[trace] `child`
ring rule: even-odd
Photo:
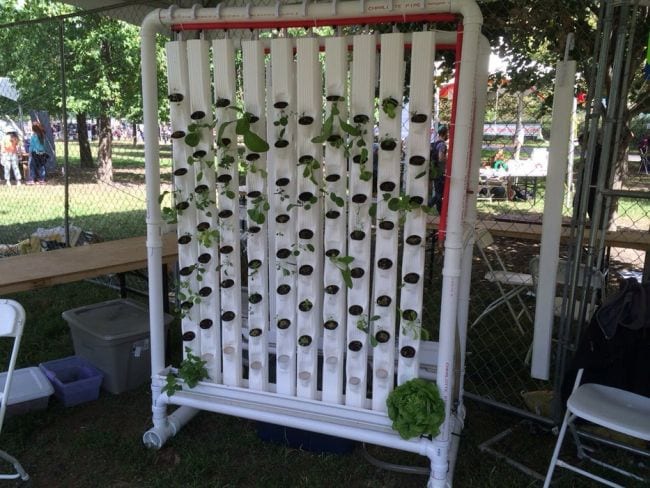
[[[505,163],[505,158],[504,153],[502,149],[499,149],[495,154],[493,158],[493,163],[492,168],[495,170],[501,170],[506,171],[508,170],[508,166],[506,162]]]
[[[13,170],[16,186],[21,186],[21,176],[18,165],[22,150],[18,136],[16,132],[9,132],[5,137],[2,143],[2,164],[4,168],[4,178],[6,181],[5,185],[11,185],[11,171]]]

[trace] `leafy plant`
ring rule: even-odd
[[[270,205],[266,198],[262,193],[251,201],[253,207],[247,210],[248,215],[252,221],[260,225],[264,223],[266,219],[266,214],[270,208]]]
[[[354,257],[350,256],[340,256],[330,256],[329,259],[340,271],[344,282],[348,288],[352,288],[353,286],[350,265],[354,260]]]
[[[395,99],[391,97],[386,98],[382,99],[381,104],[382,111],[390,118],[393,119],[397,116],[397,109],[399,106],[399,102]]]
[[[217,135],[217,146],[223,145],[223,136],[226,129],[231,124],[235,123],[235,133],[243,138],[244,145],[251,151],[257,153],[267,152],[270,149],[268,143],[262,138],[251,130],[251,124],[257,120],[257,116],[238,107],[230,106],[230,109],[235,111],[240,115],[235,120],[227,121],[220,124]]]
[[[176,391],[180,391],[182,387],[176,379],[181,378],[189,388],[194,388],[200,381],[209,377],[208,372],[205,366],[208,362],[193,354],[191,348],[185,347],[187,356],[181,363],[176,373],[168,373],[165,386],[162,388],[162,392],[172,396]]]
[[[430,207],[418,201],[418,199],[412,196],[402,193],[397,197],[392,197],[388,192],[383,195],[383,200],[387,202],[388,209],[395,212],[399,212],[400,216],[400,222],[403,222],[406,212],[414,211],[419,209],[428,215],[435,215],[434,207]]]
[[[302,176],[310,180],[314,185],[319,186],[318,182],[316,179],[316,171],[320,168],[320,164],[317,160],[310,156],[301,156],[298,161],[298,166],[303,166],[303,171]]]
[[[161,209],[161,216],[164,221],[169,224],[173,224],[178,222],[178,216],[182,214],[184,206],[179,204],[183,202],[177,202],[180,198],[181,193],[180,190],[175,190],[173,191],[165,191],[161,193],[158,199],[158,203],[162,204],[168,195],[171,197],[172,206],[163,206]]]
[[[438,435],[440,426],[445,419],[444,404],[441,398],[437,386],[433,383],[420,378],[413,378],[394,389],[387,397],[388,416],[393,421],[392,428],[397,431],[403,439],[409,439],[421,435],[434,437]]]
[[[368,315],[364,314],[356,321],[356,328],[364,332],[369,335],[370,342],[373,347],[377,346],[378,342],[374,335],[371,334],[372,330],[371,329],[372,322],[380,319],[380,315],[375,315],[368,317]]]
[[[214,229],[206,228],[208,229],[202,229],[197,232],[197,239],[200,244],[204,247],[211,247],[214,242],[218,241],[220,235],[218,230]]]

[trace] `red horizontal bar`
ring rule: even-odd
[[[326,26],[378,24],[396,22],[400,23],[413,22],[456,22],[458,18],[457,14],[435,13],[426,14],[394,14],[382,16],[372,16],[337,18],[319,19],[281,19],[257,21],[253,20],[231,21],[174,23],[170,25],[173,31],[208,30],[255,29],[301,27],[305,28]]]

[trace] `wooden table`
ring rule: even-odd
[[[488,229],[494,236],[507,237],[526,240],[541,241],[542,229],[541,220],[533,219],[529,222],[509,220],[483,219],[477,221],[476,226]],[[645,231],[622,228],[616,231],[608,231],[605,235],[605,245],[611,247],[616,247],[646,251],[650,251],[650,231]],[[569,240],[571,231],[570,227],[562,226],[561,231],[561,239],[564,243]],[[437,229],[439,220],[438,217],[431,217],[428,222],[429,227]],[[591,229],[587,228],[584,235],[583,242],[588,243]]]
[[[0,258],[0,295],[36,289],[63,283],[67,283],[113,273],[120,273],[147,268],[147,258],[146,237],[137,237],[31,254]],[[177,245],[176,234],[163,235],[162,261],[165,266],[177,260]]]

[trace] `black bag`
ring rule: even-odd
[[[582,383],[597,383],[622,389],[650,397],[650,316],[647,311],[650,297],[650,282],[639,284],[633,278],[623,282],[620,291],[609,299],[596,311],[579,342],[575,353],[564,377],[561,391],[562,399],[565,403],[571,393],[578,369],[584,368]]]

